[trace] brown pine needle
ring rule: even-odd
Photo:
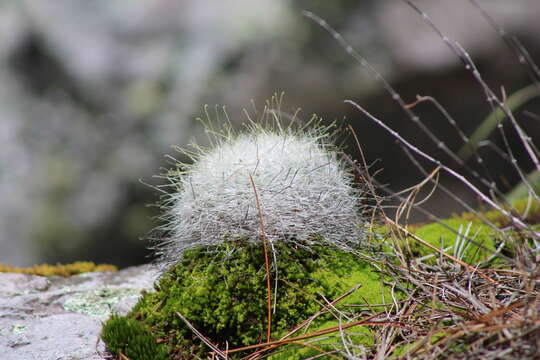
[[[265,259],[265,263],[267,286],[267,303],[268,319],[267,338],[267,342],[271,342],[271,309],[272,311],[271,296],[270,271],[269,265],[267,237],[265,230],[261,207],[260,199],[253,179],[250,173],[249,177],[252,184],[255,196],[259,219],[259,223],[261,234],[263,241]]]
[[[223,358],[224,359],[228,359],[228,358],[227,354],[222,351],[199,331],[181,314],[178,312],[176,312],[177,316],[183,321],[184,321],[187,326],[192,330],[195,335],[209,347],[217,354]]]
[[[407,328],[407,326],[399,322],[393,321],[385,321],[371,320],[378,316],[382,315],[386,312],[378,312],[380,313],[373,314],[366,317],[361,320],[339,326],[335,326],[316,331],[292,338],[272,341],[264,343],[246,346],[234,349],[228,350],[226,354],[254,349],[266,346],[290,344],[298,341],[332,333],[358,326],[375,326],[379,325],[388,326],[393,326],[401,328]]]
[[[424,240],[412,233],[402,226],[398,224],[389,218],[385,216],[385,221],[396,227],[398,229],[403,232],[408,236],[411,237],[425,246],[426,246],[442,255],[463,266],[472,272],[476,272],[483,278],[491,283],[498,283],[490,277],[486,275],[481,272],[477,271],[477,269],[472,266],[453,256],[430,244]]]

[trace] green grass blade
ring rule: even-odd
[[[458,156],[464,161],[468,160],[477,148],[480,142],[488,138],[491,133],[500,121],[504,120],[505,115],[501,109],[497,107],[487,116],[481,124],[470,137],[468,143],[464,144],[458,152]],[[513,111],[540,94],[540,93],[535,83],[513,93],[507,100],[506,104],[511,111]]]

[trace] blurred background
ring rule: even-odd
[[[376,161],[377,179],[395,190],[414,184],[423,177],[409,165],[404,165],[407,158],[391,138],[342,100],[353,99],[426,151],[438,156],[438,152],[404,114],[379,83],[340,48],[337,42],[316,24],[302,15],[301,10],[310,10],[330,23],[397,89],[407,103],[414,101],[417,94],[436,96],[469,135],[491,111],[483,91],[436,34],[403,2],[391,0],[339,1],[232,0],[212,1],[148,0],[144,1],[2,0],[0,10],[0,263],[17,266],[86,260],[125,266],[151,261],[144,236],[159,223],[155,220],[159,192],[141,183],[160,184],[153,176],[168,166],[164,154],[175,155],[170,145],[186,146],[192,139],[205,143],[201,125],[194,118],[204,116],[203,105],[225,104],[236,127],[245,120],[241,110],[253,101],[260,107],[276,92],[285,91],[283,110],[293,113],[297,107],[305,119],[315,112],[326,120],[354,126],[369,163]],[[498,91],[503,84],[508,95],[532,83],[526,68],[469,1],[415,1],[444,32],[464,46],[476,62],[487,83]],[[488,0],[479,2],[501,26],[521,40],[533,59],[540,60],[540,3],[536,0]],[[461,143],[438,111],[426,103],[416,108],[426,124],[456,151]],[[527,104],[528,114],[516,113],[525,128],[538,136],[540,107],[537,99]],[[461,210],[442,196],[434,196],[427,207],[442,217]],[[509,189],[519,181],[513,174],[506,175],[498,157],[487,163],[499,173],[502,186]],[[449,180],[447,185],[460,195],[463,189]],[[465,194],[459,196],[474,204],[475,198]],[[355,146],[348,148],[354,158],[358,155]],[[522,167],[529,171],[533,166],[524,160]]]

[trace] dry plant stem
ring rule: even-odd
[[[426,174],[426,178],[424,179],[418,184],[406,189],[400,191],[395,194],[398,195],[404,194],[409,192],[410,193],[398,207],[395,216],[397,224],[399,218],[401,217],[403,213],[406,213],[406,219],[408,219],[410,215],[410,211],[415,207],[420,205],[427,201],[433,194],[436,191],[438,183],[438,176],[440,167],[438,167],[432,171],[430,175]],[[430,192],[422,200],[416,201],[417,194],[418,195],[423,187],[428,181],[433,181],[434,185]],[[436,177],[435,181],[432,177]]]
[[[522,345],[533,346],[535,342],[524,338],[538,329],[539,320],[537,311],[530,314],[527,309],[538,309],[538,296],[536,274],[532,268],[529,272],[517,272],[510,269],[489,269],[497,280],[496,284],[482,282],[486,279],[478,279],[480,272],[472,273],[466,277],[450,271],[448,279],[441,281],[438,272],[429,267],[428,272],[422,270],[425,264],[412,264],[408,269],[396,272],[405,281],[415,285],[420,292],[413,298],[424,310],[420,308],[405,314],[405,318],[400,318],[400,322],[416,324],[420,326],[404,343],[414,345],[403,358],[415,358],[431,360],[440,356],[454,344],[461,342],[468,345],[467,352],[471,354],[478,350],[484,354],[487,350],[499,355],[501,351],[513,351]],[[441,328],[434,324],[451,317],[452,325]],[[438,310],[433,306],[437,298],[447,310]],[[448,359],[467,359],[467,355],[451,354]],[[441,337],[436,343],[430,343],[422,340],[434,338],[433,336]],[[450,278],[454,279],[451,286],[447,286]],[[518,354],[511,359],[521,359]],[[432,303],[431,307],[426,306],[428,302]],[[427,284],[434,284],[434,286],[424,286]],[[441,292],[439,285],[444,287]],[[430,329],[425,333],[423,329]],[[499,273],[508,274],[500,276]]]
[[[345,41],[343,37],[324,20],[310,12],[304,10],[304,15],[312,20],[331,34],[347,53],[355,59],[359,64],[370,72],[400,106],[404,110],[408,117],[422,129],[434,143],[459,164],[464,164],[456,155],[421,122],[419,118],[403,100],[400,96],[373,66],[352,47]],[[532,148],[531,141],[517,123],[511,112],[489,87],[482,78],[474,63],[467,52],[457,43],[452,43],[433,23],[427,14],[423,12],[411,2],[407,0],[402,0],[421,15],[425,22],[440,36],[443,41],[458,57],[481,85],[490,103],[495,103],[511,121],[531,158],[536,167],[540,170],[540,164]],[[461,175],[421,151],[407,142],[394,131],[385,126],[379,119],[375,120],[387,130],[404,145],[416,153],[428,160],[442,166],[444,170],[461,181],[487,203],[502,213],[514,222],[517,226],[530,232],[534,235],[538,235],[517,218],[496,204]],[[516,162],[512,155],[512,164],[520,174],[522,181],[527,182]],[[348,100],[348,102],[366,114],[368,113],[357,104]],[[494,226],[489,226],[506,237],[506,235]],[[373,121],[373,115],[368,114]]]
[[[297,342],[295,341],[303,340],[311,338],[336,332],[340,330],[339,326],[332,327],[310,333],[296,337],[288,339],[272,341],[265,343],[257,344],[229,350],[227,352],[228,354],[243,351],[254,349],[267,346],[276,345],[282,345]],[[380,312],[369,316],[361,320],[360,320],[340,326],[343,330],[361,325],[366,326],[378,326],[382,325],[393,326],[399,327],[406,328],[406,326],[398,322],[392,321],[372,321],[370,320],[380,315],[384,314],[384,312]]]
[[[438,176],[435,180],[431,179],[427,172],[414,157],[410,150],[402,144],[400,144],[403,150],[410,160],[422,173],[430,181],[434,183],[433,191],[439,189],[463,207],[472,213],[485,224],[496,231],[507,241],[509,241],[508,235],[492,222],[487,219],[482,213],[472,208],[464,201],[454,194],[453,192],[443,185],[437,182]],[[464,239],[471,243],[476,245],[480,249],[487,250],[484,245],[480,244],[472,238],[465,236]],[[429,216],[441,225],[446,227],[458,236],[463,236],[453,229],[449,227],[438,219]],[[422,209],[418,205],[422,203],[413,203],[412,201],[408,208],[412,209],[413,207],[418,210]],[[440,164],[434,171],[438,171],[444,167]],[[406,201],[402,200],[404,206],[410,201],[407,197]],[[503,257],[505,256],[497,252],[496,257]],[[402,192],[394,194],[398,195]],[[493,199],[493,194],[490,193]],[[423,185],[423,181],[422,183],[418,185]],[[417,186],[410,188],[413,189]]]
[[[501,110],[505,116],[509,118],[512,124],[536,168],[540,171],[540,162],[532,148],[534,145],[529,137],[524,132],[515,119],[514,115],[505,103],[505,95],[503,90],[503,100],[501,100],[483,79],[475,64],[466,50],[457,42],[452,43],[448,37],[437,27],[426,13],[421,10],[409,0],[402,0],[420,15],[423,19],[437,34],[450,49],[464,64],[466,69],[471,72],[476,81],[480,84],[487,97],[489,103],[493,104]],[[511,152],[509,147],[507,147],[510,153],[514,167],[519,174],[523,182],[527,184],[527,180],[523,175],[521,170]],[[499,128],[502,133],[502,127],[499,123]]]
[[[533,60],[528,52],[518,39],[514,36],[509,36],[507,32],[496,22],[494,18],[489,15],[478,3],[476,0],[468,0],[474,6],[475,6],[480,13],[492,27],[502,38],[506,43],[515,53],[520,63],[526,65],[527,69],[530,73],[531,78],[540,91],[540,70]]]
[[[456,131],[458,135],[464,143],[464,149],[474,155],[477,163],[480,164],[485,174],[487,174],[488,179],[483,178],[478,172],[473,169],[468,169],[474,177],[487,187],[494,190],[503,200],[504,196],[496,186],[490,171],[486,166],[484,161],[479,154],[477,147],[473,146],[469,138],[459,126],[457,123],[443,106],[434,98],[430,96],[425,96],[417,95],[417,100],[412,103],[407,105],[408,108],[412,108],[422,102],[428,102],[432,103],[443,116],[452,126]],[[466,158],[458,154],[458,156],[466,162]]]
[[[467,140],[470,139],[470,141],[464,141],[465,145],[458,151],[458,155],[465,161],[466,161],[483,140],[488,138],[491,133],[497,126],[500,122],[504,121],[503,113],[498,107],[495,111],[490,113]],[[515,92],[507,99],[506,98],[502,101],[509,107],[509,111],[512,111],[521,106],[525,103],[540,95],[540,91],[538,88],[537,84],[532,84]]]
[[[180,317],[181,320],[185,322],[188,327],[192,330],[195,335],[209,347],[218,355],[222,357],[224,359],[228,359],[228,355],[222,351],[208,339],[189,322],[183,315],[178,312],[175,313]]]
[[[415,262],[399,267],[390,264],[398,278],[415,286],[414,299],[417,303],[415,310],[399,318],[400,322],[419,326],[410,333],[401,332],[402,339],[393,347],[414,344],[413,348],[400,358],[432,359],[442,357],[452,359],[462,359],[470,356],[478,359],[501,358],[507,354],[512,355],[511,359],[538,358],[533,354],[539,343],[534,337],[540,327],[538,314],[539,294],[537,290],[538,254],[535,261],[535,251],[527,241],[521,241],[511,233],[506,235],[516,247],[514,259],[502,256],[507,262],[501,265],[509,268],[486,269],[482,273],[464,263],[468,275],[464,276],[452,257],[442,253],[435,266]],[[452,42],[435,27],[426,14],[415,8],[427,23],[431,25],[443,40],[460,59],[482,87],[492,107],[498,107],[508,118],[535,166],[538,170],[538,149],[513,118],[503,88],[500,99],[490,90],[467,53],[458,43]],[[536,247],[540,233],[525,224],[522,217],[511,216],[504,205],[495,205],[497,195],[502,196],[495,186],[488,186],[490,193],[483,194],[461,175],[414,147],[381,122],[366,114],[398,140],[406,151],[428,160],[462,182],[483,200],[509,218],[518,228],[525,229],[526,234],[515,236],[531,236]],[[522,173],[510,149],[501,124],[500,128],[512,165],[523,179]],[[445,336],[434,343],[424,341],[440,335]],[[440,311],[434,306],[438,301],[448,310]],[[452,345],[461,345],[465,347],[456,354]],[[526,56],[526,51],[517,45],[518,55]],[[441,329],[438,325],[445,320],[452,324]],[[350,46],[341,44],[349,54],[353,51]],[[424,97],[418,101],[433,101]],[[493,229],[503,234],[504,229]],[[413,7],[412,1],[403,1]],[[360,57],[361,65],[368,68],[365,64]],[[338,35],[331,32],[339,42]],[[530,197],[539,196],[533,192]],[[404,246],[394,242],[394,246]],[[399,247],[394,250],[399,254]],[[376,72],[375,77],[380,80]],[[399,331],[399,327],[392,330]],[[530,61],[531,68],[534,63]]]
[[[336,356],[321,348],[311,344],[297,342],[293,342],[290,344],[299,345],[297,346],[307,347],[315,350],[319,352],[321,356],[323,355],[333,359],[337,359],[339,360],[343,358]],[[317,357],[319,356],[318,354]]]
[[[305,326],[309,324],[314,320],[325,312],[326,312],[329,307],[335,305],[342,300],[358,289],[363,285],[358,283],[357,285],[350,289],[346,292],[335,299],[328,304],[324,306],[321,310],[304,321],[279,339],[280,341],[285,339],[297,332]],[[248,359],[252,360],[258,358],[261,354],[270,350],[280,345],[281,344],[275,344],[277,345],[272,345],[267,348],[258,351],[251,355]]]
[[[345,102],[353,106],[365,115],[371,120],[388,132],[401,143],[415,153],[427,160],[440,167],[467,186],[471,190],[485,202],[509,218],[520,228],[527,231],[532,231],[529,226],[528,226],[509,212],[498,205],[478,189],[463,176],[454,170],[443,164],[429,155],[423,152],[415,146],[410,143],[406,140],[398,133],[389,127],[379,119],[374,116],[358,104],[351,100],[345,100]],[[494,230],[501,233],[501,230],[495,227]]]
[[[401,201],[402,203],[406,204],[410,202],[410,197],[404,197],[400,195],[403,191],[396,193],[388,189],[382,184],[377,181],[371,177],[365,177],[360,175],[362,179],[368,179],[372,182],[370,187],[374,184],[379,189],[385,192],[390,198],[394,197]],[[428,211],[424,209],[418,204],[414,204],[414,209],[420,212],[431,220],[436,222],[447,229],[457,234],[457,232],[453,228],[442,222],[442,219],[438,218]],[[359,165],[355,162],[349,157],[345,155],[344,157],[352,167],[356,170],[358,174],[362,174],[363,172]],[[468,238],[464,238],[477,246],[483,249],[483,245],[477,243],[473,240]],[[377,200],[378,208],[383,207],[379,205],[383,202],[381,197],[375,194]],[[499,253],[497,257],[511,261],[511,259]],[[478,215],[480,219],[484,220],[481,214],[473,210],[472,212]],[[498,228],[495,228],[493,224],[490,227],[498,231],[499,232]],[[404,256],[401,254],[402,260]],[[400,205],[399,208],[400,208],[404,205]],[[410,188],[414,190],[414,187]],[[489,221],[487,224],[491,224]],[[390,237],[393,239],[396,237]],[[396,249],[400,249],[399,247]],[[398,255],[400,254],[398,251]]]
[[[347,53],[352,57],[381,83],[385,89],[400,106],[411,120],[418,125],[421,129],[434,143],[459,164],[465,165],[457,155],[447,148],[443,141],[439,139],[421,122],[419,117],[412,110],[412,106],[406,104],[401,97],[373,66],[352,47],[347,43],[345,39],[324,20],[308,11],[304,11],[304,15],[311,19],[333,36]],[[380,120],[376,119],[378,123],[395,137],[404,145],[404,149],[409,148],[414,152],[442,167],[446,171],[457,178],[461,181],[481,198],[507,216],[521,227],[532,232],[521,220],[512,216],[495,203],[468,181],[463,176],[444,165],[405,141],[401,136],[383,124]],[[480,214],[469,207],[461,200],[449,193],[460,204],[477,215],[481,220],[508,240],[507,234],[502,231]],[[459,49],[457,49],[449,42],[448,38],[444,37],[444,41],[451,47],[453,51],[459,54]],[[460,56],[461,60],[468,64],[469,68],[474,65],[470,59]],[[357,104],[351,101],[345,101],[352,104],[364,113],[368,113]],[[482,179],[477,172],[466,167],[473,176]],[[432,24],[426,14],[415,8],[430,24]],[[497,191],[491,184],[487,184],[490,189]],[[443,191],[448,192],[444,187],[440,186]],[[442,36],[443,36],[437,28],[434,29]],[[370,113],[368,116],[373,117]],[[488,86],[484,83],[484,87]]]
[[[481,181],[481,176],[475,171],[471,169],[452,151],[448,148],[444,142],[440,139],[422,122],[420,117],[412,110],[413,106],[407,105],[400,95],[380,73],[360,54],[334,29],[324,20],[309,11],[304,11],[303,14],[312,20],[328,32],[340,45],[346,52],[373,76],[376,80],[380,82],[384,88],[397,103],[414,124],[416,124],[427,137],[457,163],[462,166]],[[487,185],[492,188],[492,184]],[[421,15],[427,17],[427,15]]]
[[[483,272],[478,272],[476,268],[451,255],[432,245],[420,238],[389,218],[385,216],[385,221],[389,223],[404,233],[408,236],[411,237],[425,246],[426,246],[442,255],[463,266],[469,270],[469,271],[476,272],[483,278],[491,283],[497,284],[497,282],[488,276],[482,273]]]
[[[382,205],[384,199],[377,194],[372,175],[369,172],[367,163],[357,135],[352,126],[349,123],[348,128],[352,134],[361,157],[362,165],[365,171],[359,171],[361,170],[357,164],[345,154],[344,155],[348,162],[357,170],[357,174],[363,181],[362,183],[366,184],[369,190],[372,197],[376,201],[376,205],[372,213],[371,222],[372,225],[375,221],[375,209],[380,209]]]
[[[256,187],[253,179],[251,175],[249,175],[250,181],[253,187],[254,192],[256,200],[257,209],[260,222],[259,224],[261,233],[261,237],[263,238],[263,243],[265,259],[265,264],[267,287],[267,313],[268,311],[267,320],[267,326],[268,324],[267,333],[267,342],[271,342],[271,314],[272,310],[271,299],[270,271],[269,265],[268,250],[268,241],[265,230],[260,201]]]
[[[524,131],[519,125],[513,116],[509,117],[511,121],[513,126],[518,134],[530,158],[534,164],[537,170],[540,172],[540,162],[537,157],[535,151],[534,145],[531,139]],[[539,199],[528,180],[519,167],[517,167],[520,171],[520,175],[524,183],[528,189],[530,194],[534,194],[537,199]],[[511,111],[508,107],[506,97],[506,93],[503,87],[502,92],[503,100],[500,106],[502,106],[507,112],[511,114]]]

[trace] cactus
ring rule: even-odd
[[[308,242],[325,241],[344,249],[360,244],[364,237],[361,199],[362,189],[354,185],[352,176],[337,148],[330,143],[331,136],[329,127],[316,126],[311,130],[304,131],[293,125],[284,128],[280,118],[274,114],[270,121],[251,122],[243,132],[235,133],[226,128],[219,132],[209,131],[215,143],[213,147],[207,148],[194,145],[194,151],[180,150],[192,157],[193,165],[176,162],[175,168],[164,174],[171,188],[164,197],[164,225],[158,228],[166,234],[156,245],[157,251],[164,263],[169,265],[177,262],[186,249],[202,246],[219,244],[232,239],[247,239],[252,242],[260,241],[262,235],[270,241]],[[266,114],[271,112],[267,107]]]

